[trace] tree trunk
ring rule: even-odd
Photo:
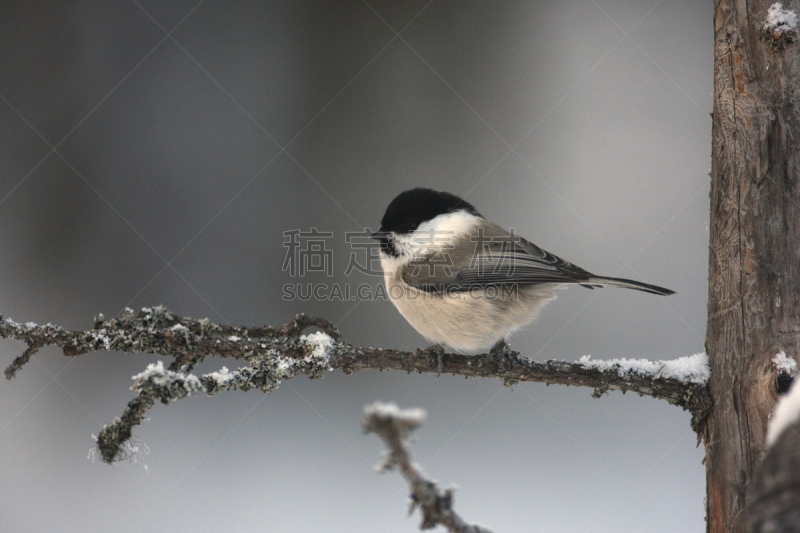
[[[800,139],[800,95],[797,45],[791,43],[791,36],[762,40],[762,29],[770,3],[761,0],[748,3],[718,0],[714,16],[714,90],[710,228],[709,294],[706,348],[711,368],[709,388],[714,404],[703,431],[705,441],[707,477],[707,532],[746,532],[745,499],[754,469],[764,451],[766,423],[777,398],[775,387],[777,371],[771,360],[781,349],[797,361],[800,342],[800,196],[798,146]],[[784,6],[797,9],[796,0]]]

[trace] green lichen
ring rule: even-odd
[[[779,31],[772,28],[764,27],[760,33],[761,41],[770,46],[774,52],[778,52],[783,50],[788,46],[797,42],[798,36],[796,30],[784,31]]]

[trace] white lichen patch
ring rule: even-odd
[[[672,360],[651,361],[644,359],[632,359],[590,360],[591,356],[585,355],[579,360],[580,364],[586,367],[597,369],[601,371],[616,370],[620,377],[630,374],[654,378],[674,378],[686,383],[706,384],[710,376],[710,368],[708,364],[708,356],[704,353],[699,353],[691,356],[687,356]]]
[[[86,340],[90,342],[96,349],[102,349],[111,350],[111,338],[109,337],[105,328],[102,329],[88,332]]]
[[[277,388],[283,380],[292,378],[299,374],[306,374],[311,378],[321,378],[325,370],[332,370],[330,358],[336,348],[336,343],[330,336],[322,332],[301,336],[297,342],[297,350],[291,350],[290,353],[302,352],[297,358],[287,356],[274,349],[270,349],[266,343],[260,343],[259,347],[265,351],[253,353],[247,356],[248,366],[230,370],[224,367],[218,371],[203,375],[200,379],[204,386],[207,394],[212,395],[217,392],[239,389],[245,391],[256,388],[268,393]]]
[[[232,372],[226,367],[224,366],[218,371],[202,375],[203,379],[208,379],[212,380],[221,388],[226,388],[230,386],[230,384],[234,382],[238,374],[237,372]]]
[[[60,326],[49,323],[45,325],[40,325],[30,321],[23,324],[17,322],[10,318],[3,318],[0,321],[0,327],[16,330],[22,335],[30,333],[36,330],[40,330],[42,333],[49,334],[53,334],[64,331],[62,327]],[[19,338],[19,335],[15,336],[10,333],[11,338]]]
[[[787,356],[785,352],[781,350],[772,360],[779,372],[783,372],[793,377],[797,374],[798,368],[797,362],[793,359]]]
[[[335,346],[335,342],[330,336],[320,330],[319,332],[300,336],[300,344],[305,345],[309,352],[304,359],[305,363],[325,362],[329,363],[331,353]]]
[[[155,331],[164,327],[165,323],[176,319],[175,315],[171,313],[168,309],[160,305],[152,307],[143,307],[141,311],[142,315],[129,316],[123,315],[123,321],[129,321],[135,326],[140,329],[145,329],[148,331]]]
[[[176,401],[195,392],[204,390],[203,385],[198,377],[192,374],[186,374],[165,369],[161,360],[156,363],[149,364],[145,371],[133,376],[134,383],[130,389],[136,392],[148,391],[156,393],[159,398],[166,401]]]
[[[31,332],[42,327],[38,324],[33,322],[26,322],[25,324],[21,324],[9,318],[2,318],[2,324],[10,328],[20,330],[23,334]],[[61,331],[61,328],[57,326],[53,326],[48,323],[48,326]]]

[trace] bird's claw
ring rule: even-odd
[[[497,366],[498,371],[502,372],[510,368],[513,362],[519,362],[519,353],[514,351],[505,341],[503,338],[492,347],[489,353],[490,358],[494,360]],[[503,379],[505,386],[512,386],[519,381],[513,377],[506,376]]]
[[[495,359],[499,361],[504,361],[511,357],[514,353],[510,346],[506,343],[504,339],[501,339],[492,347],[489,353]]]
[[[437,378],[440,376],[444,369],[444,360],[445,348],[440,344],[434,344],[425,349],[427,352],[436,354],[437,358]]]

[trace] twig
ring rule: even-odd
[[[425,478],[418,467],[412,460],[405,446],[407,438],[412,431],[420,427],[426,416],[422,409],[400,409],[394,404],[376,402],[365,408],[363,426],[367,433],[374,433],[381,437],[388,447],[378,468],[381,473],[397,467],[408,483],[411,490],[411,506],[409,514],[418,506],[423,517],[420,529],[431,529],[440,524],[453,533],[492,533],[481,526],[467,524],[453,509],[453,489],[441,490],[436,483]]]
[[[29,345],[27,349],[10,364],[4,371],[6,378],[9,380],[15,377],[17,371],[27,364],[32,356],[41,348],[41,344],[37,342],[34,342]]]

